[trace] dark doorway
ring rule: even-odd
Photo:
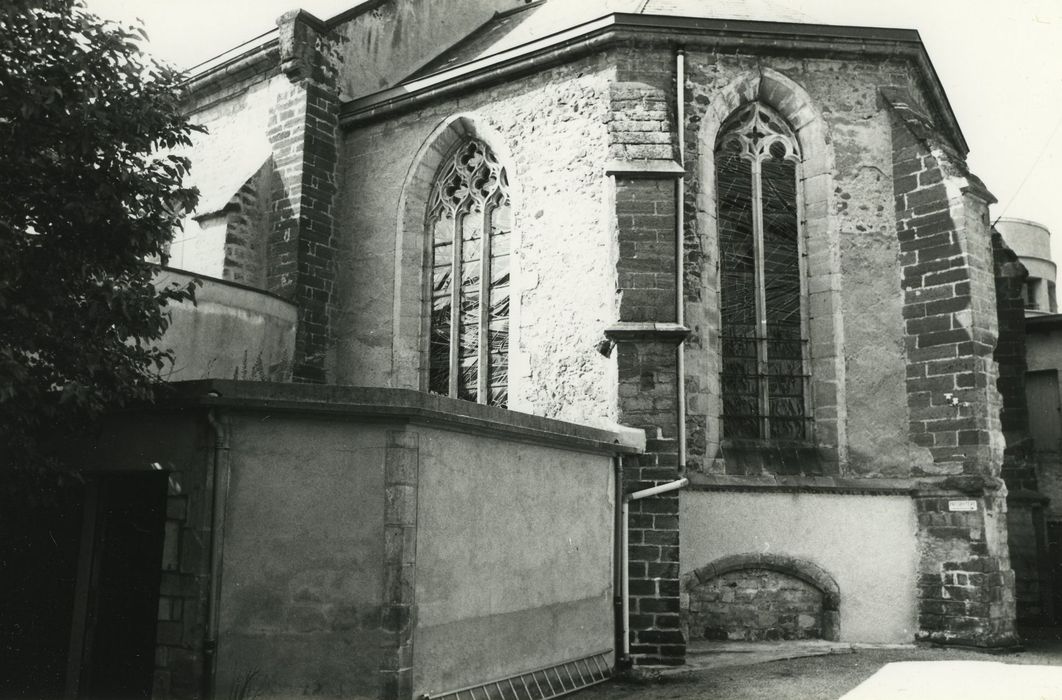
[[[70,640],[70,627],[74,603],[82,522],[83,483],[76,479],[59,480],[53,475],[9,470],[0,486],[0,601],[0,693],[0,698],[35,700],[62,697],[66,681],[66,657]]]
[[[77,697],[116,700],[151,697],[168,475],[160,471],[102,473],[91,478],[86,499],[80,574],[70,658],[70,680],[77,679]]]

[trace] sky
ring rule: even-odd
[[[1003,216],[1035,220],[1050,227],[1055,260],[1062,262],[1062,130],[1062,0],[779,0],[775,3],[803,14],[809,21],[827,24],[909,28],[919,30],[970,147],[969,165],[1000,201],[990,209],[993,219]],[[156,0],[86,0],[90,10],[102,16],[127,21],[142,19],[150,39],[147,50],[180,68],[188,68],[271,29],[283,11],[300,7],[325,20],[357,4],[357,0]]]

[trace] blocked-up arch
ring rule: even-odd
[[[774,572],[800,580],[822,593],[822,635],[825,640],[836,641],[840,638],[839,617],[841,594],[837,581],[824,569],[810,561],[789,556],[769,553],[746,553],[723,557],[684,575],[681,580],[683,593],[687,599],[691,590],[727,574],[749,570],[764,570]]]
[[[430,242],[425,230],[426,210],[436,174],[444,161],[460,143],[474,139],[485,143],[505,170],[512,183],[515,175],[511,153],[505,141],[482,117],[473,113],[462,113],[446,118],[435,127],[414,156],[404,182],[398,208],[395,257],[396,263],[393,316],[394,338],[392,357],[394,387],[427,390],[429,316],[426,303],[429,283],[426,273]],[[518,248],[518,228],[514,232],[514,249]],[[513,304],[518,303],[518,295],[513,295]]]
[[[805,244],[808,294],[812,407],[817,445],[831,455],[826,471],[836,471],[845,460],[843,381],[844,372],[839,230],[829,215],[833,188],[834,155],[826,123],[809,95],[800,85],[778,72],[766,67],[744,74],[714,93],[701,116],[694,149],[699,187],[695,196],[696,245],[706,259],[699,281],[700,303],[688,303],[689,323],[713,330],[720,327],[718,268],[719,259],[714,150],[721,126],[736,110],[755,100],[769,106],[790,125],[800,146],[800,219]],[[702,378],[701,391],[708,396],[707,406],[717,407],[719,394],[720,351],[718,334],[702,333],[699,337],[703,352],[688,352],[690,369]],[[718,453],[721,436],[717,408],[710,408],[705,418],[706,453],[709,458]]]

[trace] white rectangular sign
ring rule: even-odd
[[[972,512],[977,510],[977,500],[949,500],[949,511],[968,512]]]

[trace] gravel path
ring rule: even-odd
[[[613,681],[570,696],[576,700],[624,700],[630,698],[647,700],[835,700],[867,679],[887,663],[903,661],[928,661],[963,660],[996,661],[1009,664],[1025,664],[1062,665],[1062,641],[1030,642],[1026,651],[1004,655],[994,655],[962,650],[927,648],[893,649],[857,649],[851,653],[834,654],[704,670],[674,675],[665,675],[653,680],[639,681]]]

